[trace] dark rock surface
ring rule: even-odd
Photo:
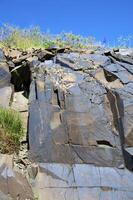
[[[40,173],[36,176],[36,189],[40,194],[40,198],[46,197],[50,200],[58,198],[59,199],[82,199],[86,200],[93,199],[133,199],[133,189],[130,190],[131,185],[128,176],[121,174],[129,172],[132,178],[132,173],[127,170],[133,170],[133,159],[131,151],[127,150],[129,146],[132,149],[133,145],[132,141],[133,135],[133,78],[132,74],[133,64],[133,60],[131,56],[113,52],[109,52],[104,54],[92,54],[69,52],[71,53],[59,53],[52,59],[36,64],[32,66],[32,82],[30,87],[29,108],[29,147],[31,158],[37,162],[43,163]],[[130,185],[126,191],[125,183],[120,189],[122,182],[121,175],[125,177],[126,183]],[[71,175],[65,177],[57,173],[64,173]],[[83,178],[83,176],[86,170],[86,174]],[[115,194],[113,191],[116,189]]]
[[[10,79],[16,91],[24,90],[29,99],[29,114],[28,129],[29,155],[30,159],[39,165],[37,173],[33,177],[33,187],[39,194],[40,199],[44,200],[44,197],[49,200],[57,199],[66,200],[88,200],[92,199],[111,200],[129,200],[133,199],[132,179],[133,163],[133,58],[131,50],[112,50],[106,51],[102,49],[98,49],[93,52],[73,52],[69,49],[59,49],[54,48],[45,50],[32,50],[28,52],[13,50],[5,52],[6,62],[2,60],[1,75],[1,90],[5,92],[5,88],[10,87]]]
[[[109,52],[109,56],[95,54],[65,53],[61,53],[56,56],[52,64],[52,61],[41,63],[32,67],[32,82],[30,90],[30,101],[29,136],[29,141],[31,157],[37,161],[42,162],[80,163],[92,163],[101,166],[117,166],[117,167],[123,163],[123,155],[122,157],[120,134],[114,123],[114,117],[110,105],[110,100],[108,99],[107,90],[113,91],[119,94],[124,104],[124,110],[125,114],[123,117],[129,118],[127,111],[129,104],[132,109],[132,93],[131,85],[133,76],[132,73],[127,70],[120,64],[112,62],[110,56],[117,58],[121,55]],[[124,132],[126,138],[132,137],[132,121],[131,122],[124,120],[124,124],[126,128]],[[103,69],[103,82],[97,73]],[[124,60],[126,56],[122,57],[120,58]]]

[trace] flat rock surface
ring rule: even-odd
[[[35,191],[39,193],[39,198],[43,200],[44,196],[47,200],[59,199],[68,200],[72,199],[73,200],[79,199],[90,200],[90,199],[97,200],[102,199],[107,200],[105,199],[113,200],[111,199],[119,200],[123,199],[124,200],[129,200],[133,198],[133,191],[132,184],[133,178],[132,173],[125,169],[119,169],[107,167],[97,167],[92,165],[86,164],[74,164],[76,165],[60,164],[45,163],[39,165],[39,171],[35,179],[34,184]]]

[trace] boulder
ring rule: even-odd
[[[10,85],[11,75],[9,71],[9,70],[8,66],[6,62],[0,62],[0,89],[2,87],[9,86]]]
[[[9,107],[11,99],[13,92],[13,90],[11,86],[5,86],[7,87],[0,88],[0,106],[5,107]]]
[[[4,53],[2,49],[0,49],[0,62],[4,62],[6,59]]]
[[[1,193],[0,198],[1,200],[5,199],[21,199],[23,200],[28,199],[33,200],[34,198],[33,193],[31,187],[28,182],[26,178],[21,174],[13,170],[12,161],[12,156],[10,155],[0,155],[0,195]],[[4,199],[1,199],[2,198]]]

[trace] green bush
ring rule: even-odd
[[[90,45],[94,45],[95,39],[95,38],[90,36],[88,37],[83,37],[79,35],[76,35],[72,33],[61,33],[56,36],[54,41],[55,43],[56,44],[61,47],[63,46],[67,46],[71,48],[86,48]]]
[[[41,48],[43,49],[48,48],[52,46],[56,46],[61,47],[68,46],[72,48],[86,48],[90,45],[93,45],[95,41],[96,40],[92,37],[84,37],[70,33],[64,33],[64,32],[57,35],[53,35],[41,32],[39,27],[33,27],[25,29],[20,29],[17,27],[11,26],[6,24],[0,27],[0,46],[7,47],[17,48],[27,50],[25,49],[34,48]]]
[[[20,118],[19,113],[11,109],[8,109],[0,107],[0,152],[3,153],[13,153],[13,152],[18,150],[19,148],[20,143],[20,139],[21,139],[24,133],[24,132],[21,119]]]

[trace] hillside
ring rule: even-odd
[[[0,169],[0,199],[15,199],[64,200],[133,200],[133,194],[132,184],[133,180],[133,76],[133,49],[106,49],[102,47],[94,46],[87,48],[71,48],[70,46],[58,48],[55,46],[45,49],[38,49],[22,50],[14,48],[4,48],[0,50],[0,105],[5,108],[11,108],[19,112],[25,128],[25,136],[21,142],[19,153],[10,155],[5,154],[1,154]]]

